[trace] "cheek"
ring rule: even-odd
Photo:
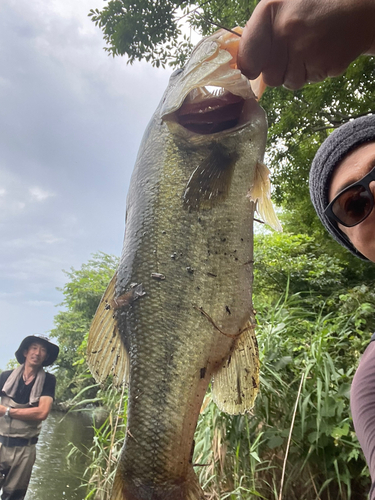
[[[367,219],[360,224],[352,228],[348,228],[344,227],[339,224],[340,229],[348,236],[350,240],[354,247],[366,257],[373,262],[375,262],[375,233],[374,229],[375,225],[375,212],[373,212]]]

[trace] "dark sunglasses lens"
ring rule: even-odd
[[[356,186],[345,191],[337,198],[332,207],[332,211],[341,222],[349,227],[359,223],[368,216],[372,209],[373,205],[373,201],[369,192],[362,186]]]

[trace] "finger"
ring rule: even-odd
[[[307,72],[306,67],[304,63],[301,59],[294,58],[294,59],[290,58],[288,64],[287,70],[285,75],[283,84],[286,89],[292,90],[296,90],[302,87],[308,81],[307,76]]]
[[[269,86],[274,87],[282,85],[284,83],[287,70],[288,66],[288,53],[287,46],[283,40],[278,39],[274,39],[271,47],[269,59],[267,65],[263,68],[262,73],[263,79],[265,83]]]
[[[254,79],[258,77],[264,66],[268,61],[270,53],[272,37],[272,20],[267,8],[267,2],[264,0],[258,4],[243,31],[239,45],[238,58],[238,66],[242,73],[250,79]]]
[[[307,81],[310,83],[318,83],[323,81],[328,77],[327,73],[326,73],[321,70],[315,70],[317,71],[312,70],[307,72]]]

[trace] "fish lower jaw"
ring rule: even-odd
[[[189,134],[192,136],[215,136],[216,134],[231,133],[245,126],[251,121],[253,113],[259,106],[255,98],[245,99],[224,89],[217,94],[197,93],[198,88],[193,90],[194,94],[190,93],[178,110],[164,118],[168,125],[175,131],[179,128],[185,130],[184,135]]]

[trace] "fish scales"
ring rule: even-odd
[[[250,315],[252,270],[250,266],[252,242],[252,205],[246,195],[253,179],[253,172],[248,172],[248,163],[241,168],[236,169],[227,200],[220,206],[206,212],[189,211],[183,202],[184,190],[194,167],[207,152],[186,152],[169,137],[166,125],[162,125],[167,135],[167,145],[158,174],[144,183],[153,194],[142,215],[135,210],[137,216],[142,218],[141,228],[135,236],[138,249],[131,268],[126,267],[124,275],[119,271],[119,283],[118,296],[124,293],[132,282],[142,283],[146,295],[136,302],[120,321],[120,331],[127,331],[124,341],[130,355],[130,376],[128,426],[130,433],[127,437],[123,465],[127,475],[137,475],[143,466],[143,477],[153,483],[158,479],[175,482],[186,476],[186,469],[189,465],[190,448],[200,407],[209,381],[215,368],[227,356],[233,341],[215,329],[194,306],[200,307],[217,322],[220,329],[234,335],[244,326]],[[153,272],[164,274],[166,280],[156,281],[151,276]],[[134,252],[130,222],[128,218],[130,252]],[[200,368],[206,368],[205,380],[200,379]],[[146,164],[142,156],[137,165],[143,169]],[[128,262],[128,251],[125,245],[123,262]],[[176,453],[176,449],[185,449],[185,458]],[[158,455],[164,455],[165,460],[152,460]],[[142,192],[136,188],[140,199],[145,199]],[[260,152],[253,149],[252,155],[258,157]],[[145,385],[145,381],[152,381],[152,385]],[[189,157],[188,165],[185,156]]]
[[[221,108],[228,105],[210,96],[209,106],[205,100],[194,102],[196,91],[191,84],[183,92],[193,100],[193,105],[170,102],[179,80],[189,78],[177,72],[170,85],[144,136],[133,173],[127,201],[126,229],[122,256],[116,276],[114,318],[119,335],[128,355],[130,369],[126,439],[118,464],[111,500],[196,500],[204,498],[192,465],[194,434],[200,410],[209,382],[214,378],[214,391],[218,387],[216,399],[226,410],[227,395],[220,401],[221,378],[234,369],[235,400],[231,404],[240,411],[248,409],[242,403],[249,389],[253,402],[258,384],[258,366],[256,343],[253,335],[252,286],[252,261],[254,200],[249,196],[254,186],[257,166],[264,154],[267,127],[264,112],[256,102],[250,88],[246,98],[224,94],[230,105],[221,114]],[[195,64],[202,73],[201,64],[213,59],[212,42],[209,38],[208,57],[202,44],[198,48],[199,57]],[[233,367],[236,359],[242,361],[236,349],[245,352],[253,366]],[[178,112],[187,113],[187,130],[178,123]],[[184,72],[194,65],[194,53]],[[90,331],[91,342],[97,342],[96,333]],[[239,124],[233,125],[232,118],[237,112]],[[208,111],[207,123],[202,123],[202,115]],[[213,124],[222,130],[211,132]],[[105,314],[99,305],[97,316]]]

